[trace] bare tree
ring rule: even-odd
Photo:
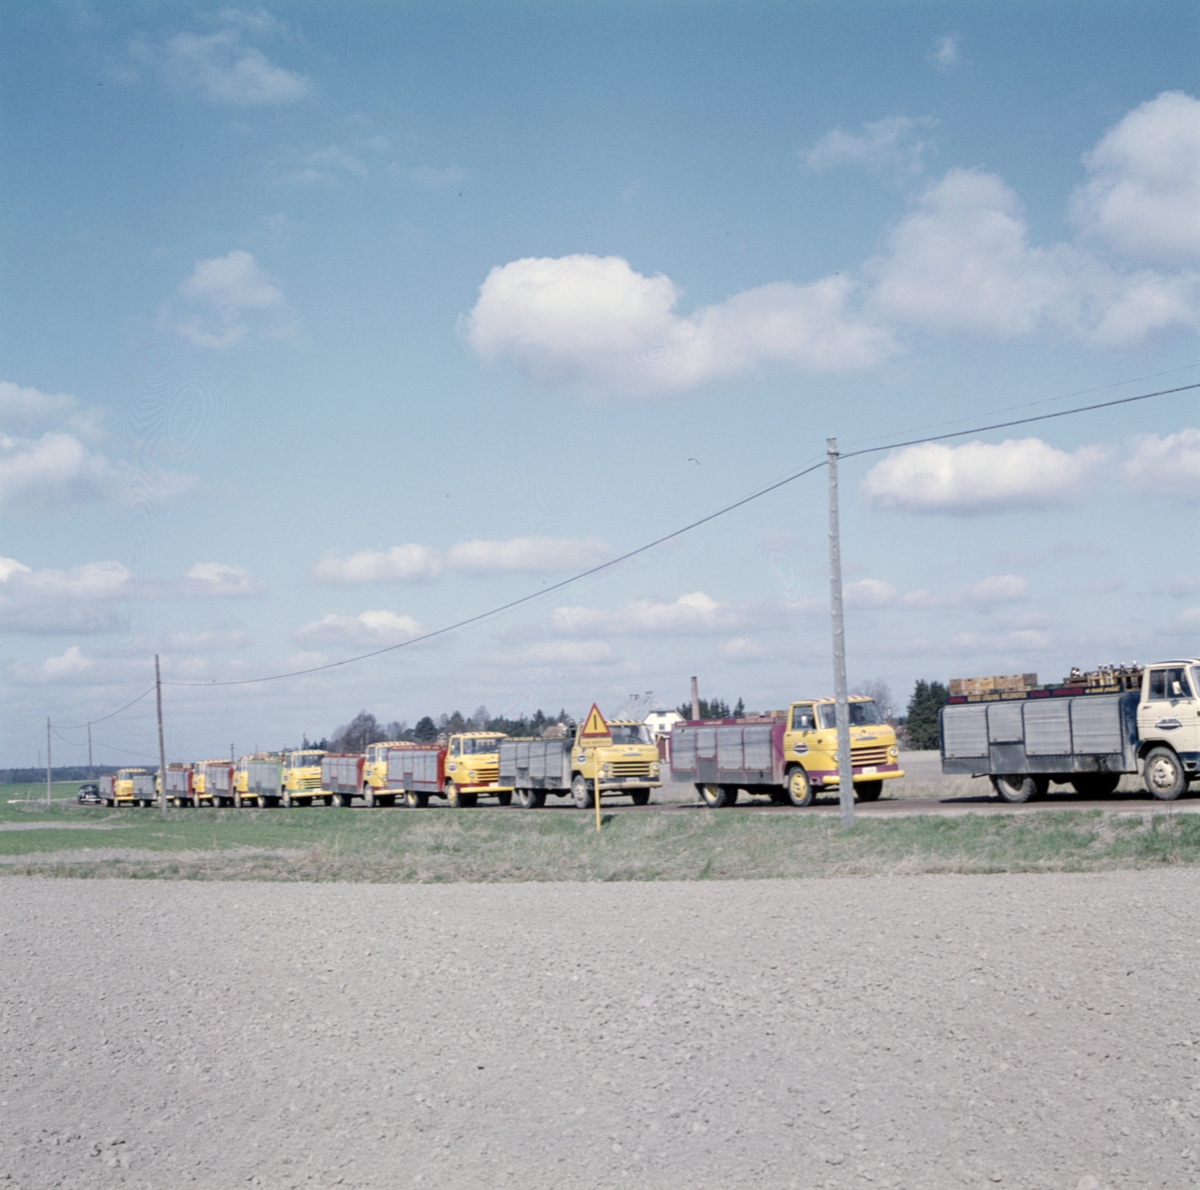
[[[470,720],[475,729],[481,731],[486,730],[491,719],[490,713],[488,709],[485,705],[480,705],[475,711]]]
[[[873,699],[884,717],[890,719],[894,713],[894,706],[890,689],[886,682],[878,678],[858,683],[849,693],[869,697]]]

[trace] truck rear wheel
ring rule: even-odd
[[[429,794],[412,790],[405,791],[404,799],[406,806],[412,809],[427,808],[429,801]]]
[[[854,786],[856,797],[863,802],[878,800],[881,794],[883,785],[882,779],[873,781],[857,782]]]
[[[350,806],[352,800],[351,795],[339,792],[332,795],[332,805],[342,808],[346,808]]]
[[[496,793],[496,797],[500,806],[507,806],[511,805],[513,794],[511,790],[503,790]]]
[[[696,789],[705,805],[711,808],[721,808],[729,805],[728,787],[719,785],[715,783],[698,783]]]
[[[1146,756],[1144,766],[1144,782],[1147,790],[1158,800],[1175,800],[1183,794],[1187,787],[1188,777],[1178,757],[1172,749],[1164,747],[1155,747]]]
[[[990,777],[993,787],[1002,800],[1014,804],[1023,803],[1033,798],[1044,796],[1050,783],[1047,777],[1018,774],[1000,774]]]
[[[516,799],[518,806],[524,809],[542,808],[545,804],[546,791],[537,789],[517,789],[516,794]]]
[[[593,792],[590,782],[581,775],[577,775],[572,779],[571,792],[574,803],[578,809],[588,809],[593,807]]]
[[[1120,781],[1120,774],[1110,773],[1076,775],[1069,781],[1078,794],[1089,797],[1101,797],[1109,795],[1115,791]]]
[[[362,799],[365,806],[369,808],[375,808],[379,803],[374,788],[368,784],[364,784],[362,791]]]
[[[816,799],[815,791],[805,771],[802,767],[797,766],[790,771],[787,777],[786,786],[787,799],[794,807],[807,807],[812,805]]]

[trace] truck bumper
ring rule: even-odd
[[[854,782],[902,778],[905,774],[897,765],[855,767],[853,771]],[[840,786],[840,773],[836,770],[828,771],[809,771],[808,776],[813,785],[828,786]]]

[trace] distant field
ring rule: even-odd
[[[1124,815],[1094,811],[861,820],[851,832],[842,832],[834,816],[685,808],[655,812],[616,808],[604,810],[602,832],[596,832],[592,815],[571,810],[518,811],[514,809],[338,810],[324,807],[284,810],[172,810],[165,821],[157,810],[80,807],[70,802],[10,804],[6,797],[0,807],[0,872],[59,876],[384,882],[489,882],[713,880],[904,874],[1106,870],[1200,863],[1200,816],[1165,813]]]

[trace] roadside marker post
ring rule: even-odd
[[[837,480],[837,463],[838,455],[836,438],[827,438],[827,461],[829,476],[829,524],[831,607],[834,673],[835,714],[839,778],[840,821],[843,829],[852,828],[855,822],[853,774],[846,667]]]
[[[611,731],[597,705],[593,703],[580,734],[580,740],[590,739],[611,738]],[[600,774],[598,766],[594,773],[594,794],[596,830],[600,831],[602,827],[601,821],[600,798]]]

